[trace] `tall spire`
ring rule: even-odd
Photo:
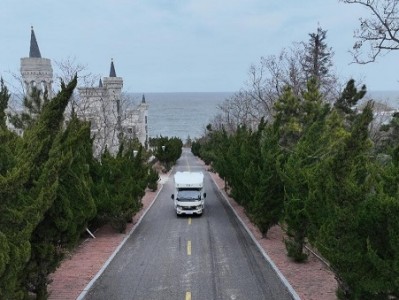
[[[113,60],[112,58],[111,61],[110,73],[109,77],[117,77],[116,74],[114,65]]]
[[[101,87],[102,89],[103,85],[101,78],[99,80],[99,87]]]
[[[142,98],[142,103],[146,103],[145,96],[143,93]]]
[[[41,58],[41,54],[38,45],[33,28],[33,26],[31,26],[31,35],[30,46],[30,50],[29,57],[32,58]]]

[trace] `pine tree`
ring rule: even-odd
[[[322,29],[321,27],[318,27],[316,32],[308,34],[310,37],[308,43],[304,45],[304,58],[302,63],[302,67],[305,74],[306,82],[313,78],[316,80],[318,88],[323,90],[330,90],[331,80],[333,77],[330,71],[333,65],[332,61],[333,53],[332,48],[327,46],[326,40],[327,36],[327,31]]]

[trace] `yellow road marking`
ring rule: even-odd
[[[185,300],[191,300],[191,292],[186,292]]]
[[[186,162],[188,169],[188,171],[190,171],[190,167],[189,162],[186,156]]]
[[[192,219],[191,221],[191,217],[189,217],[188,222],[189,225],[191,225]]]
[[[187,255],[191,255],[191,241],[188,241],[187,244]]]

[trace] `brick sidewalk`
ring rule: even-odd
[[[123,241],[134,229],[138,222],[145,212],[151,205],[160,189],[156,192],[147,191],[142,200],[143,207],[139,213],[134,216],[133,223],[129,223],[125,234],[120,234],[116,232],[108,226],[103,227],[95,233],[96,238],[86,240],[66,259],[62,263],[55,273],[51,275],[52,282],[48,289],[50,294],[49,300],[73,300],[77,299],[84,289],[96,275],[118,247]],[[232,199],[227,197],[231,205],[264,250],[298,294],[302,300],[336,300],[335,292],[337,285],[334,275],[327,267],[314,256],[310,255],[307,263],[302,264],[298,264],[292,261],[287,257],[283,240],[283,231],[277,226],[273,227],[268,233],[268,238],[263,239],[258,229],[250,222],[243,209]],[[224,183],[217,174],[209,172],[220,189],[224,188]],[[161,175],[160,185],[166,181],[168,175]]]

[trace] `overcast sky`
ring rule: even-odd
[[[260,57],[276,54],[293,43],[308,40],[308,34],[316,31],[318,24],[327,31],[327,43],[335,52],[334,61],[336,72],[343,80],[353,77],[366,83],[369,90],[399,90],[397,66],[399,52],[391,52],[376,63],[365,65],[350,64],[351,56],[348,52],[354,43],[352,30],[357,29],[359,16],[368,16],[369,12],[360,6],[344,4],[336,0],[108,0],[73,0],[65,1],[43,0],[2,0],[0,14],[0,75],[9,81],[10,73],[19,73],[20,58],[29,56],[30,29],[33,25],[42,56],[53,61],[62,61],[69,57],[86,66],[89,72],[108,77],[111,58],[113,58],[117,75],[124,78],[124,90],[131,92],[197,92],[236,91],[243,87],[251,64],[259,64]]]

